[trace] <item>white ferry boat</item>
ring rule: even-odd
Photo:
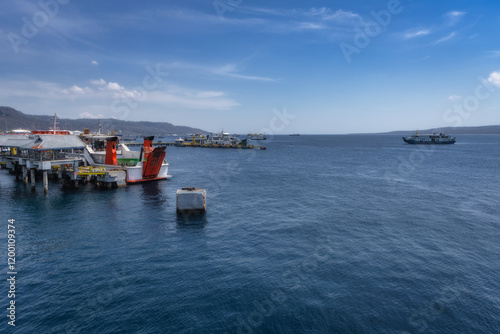
[[[207,138],[204,143],[205,146],[220,147],[235,147],[241,143],[240,139],[234,136],[233,136],[226,132],[220,132],[222,133],[212,134],[207,136]]]
[[[404,142],[411,144],[454,144],[456,141],[456,137],[452,137],[448,136],[443,133],[438,133],[440,134],[435,133],[431,134],[419,135],[417,130],[416,133],[408,137],[403,137]]]

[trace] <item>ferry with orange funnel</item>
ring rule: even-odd
[[[144,143],[141,149],[139,159],[121,159],[117,158],[117,137],[109,138],[106,145],[106,151],[105,166],[111,166],[122,167],[126,173],[126,183],[132,183],[147,182],[151,181],[162,180],[169,178],[168,171],[169,164],[165,159],[166,151],[165,153],[166,147],[159,147],[153,148],[153,142],[154,136],[147,137],[144,137]]]

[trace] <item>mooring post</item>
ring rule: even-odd
[[[45,170],[43,172],[43,181],[44,191],[46,195],[48,192],[48,172],[49,171]]]
[[[34,169],[30,169],[31,186],[31,188],[34,192],[36,184],[35,181],[35,171]]]

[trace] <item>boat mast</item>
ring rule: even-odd
[[[55,136],[56,132],[56,125],[57,115],[55,112],[54,118],[53,133]]]

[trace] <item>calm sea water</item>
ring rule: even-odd
[[[234,150],[168,147],[167,152],[172,180],[103,191],[88,185],[72,191],[52,182],[46,197],[41,186],[33,193],[4,170],[0,170],[1,230],[3,268],[0,298],[3,311],[1,331],[13,330],[7,323],[7,219],[16,218],[17,263],[16,300],[16,333],[500,333],[500,192],[500,136],[460,136],[455,145],[429,147],[405,145],[399,136],[277,136],[265,143],[267,151]],[[208,213],[201,217],[177,217],[175,211],[175,191],[187,185],[207,189]]]

